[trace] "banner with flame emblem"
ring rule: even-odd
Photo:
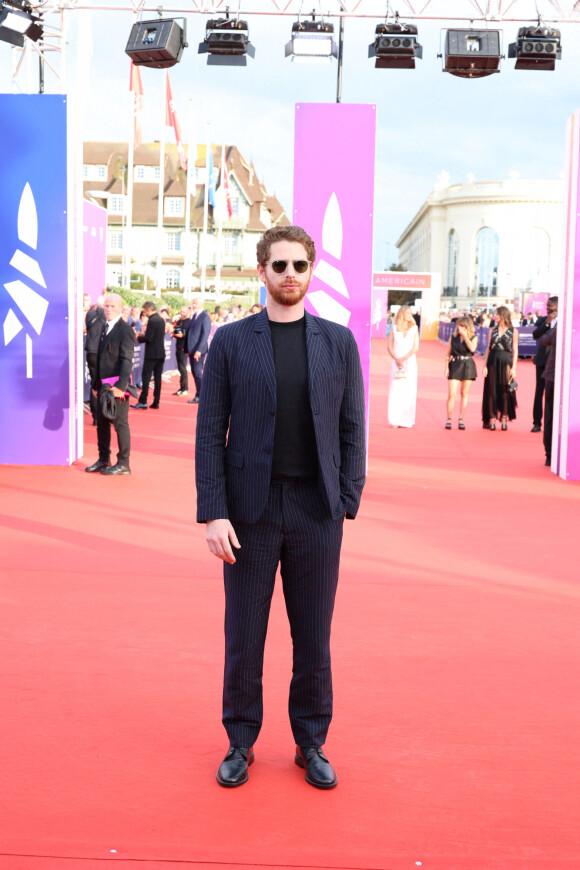
[[[376,107],[372,105],[329,104],[297,104],[295,115],[294,202],[293,222],[306,230],[315,242],[317,257],[312,281],[306,299],[306,307],[311,313],[347,326],[352,330],[358,344],[364,376],[368,419],[370,355],[376,118]]]
[[[0,370],[2,374],[2,426],[0,430],[0,464],[68,464],[70,460],[69,437],[70,394],[69,383],[67,152],[67,107],[65,97],[48,95],[0,95],[0,294]]]

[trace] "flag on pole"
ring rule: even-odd
[[[221,176],[220,181],[220,185],[223,189],[228,216],[231,219],[233,215],[233,209],[230,190],[229,179],[225,157],[225,146],[222,145],[221,165],[220,174]]]
[[[174,104],[170,82],[168,73],[166,79],[167,92],[166,97],[166,125],[173,127],[175,135],[180,166],[185,173],[187,170],[187,163],[181,135],[180,128]]]
[[[208,152],[206,162],[208,177],[208,201],[211,206],[215,208],[215,196],[216,188],[214,172],[213,154],[211,145],[208,145]]]
[[[143,88],[142,84],[141,71],[139,66],[135,66],[131,60],[130,73],[130,90],[133,96],[134,134],[134,149],[138,148],[141,144],[142,140],[142,120],[143,98]]]

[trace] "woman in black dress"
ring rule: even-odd
[[[500,306],[495,313],[496,325],[491,331],[484,359],[484,381],[482,411],[483,426],[492,430],[496,428],[495,421],[501,419],[501,430],[507,430],[507,420],[515,420],[517,403],[515,391],[507,389],[510,382],[515,379],[518,356],[518,331],[512,326],[510,311],[506,306]]]
[[[477,378],[477,373],[473,356],[476,350],[478,341],[472,319],[468,316],[459,317],[456,323],[456,329],[448,341],[445,374],[448,379],[447,418],[445,429],[450,430],[452,426],[452,414],[458,387],[461,385],[460,400],[460,413],[458,425],[459,430],[465,430],[464,416],[471,384]]]

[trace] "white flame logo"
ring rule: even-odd
[[[21,280],[17,280],[4,285],[9,294],[18,307],[19,313],[25,317],[39,336],[41,332],[48,307],[48,301]],[[35,201],[29,184],[26,183],[21,197],[18,214],[18,240],[32,250],[36,250],[38,237],[38,222]],[[29,280],[46,289],[46,285],[38,263],[33,257],[18,248],[9,263]],[[10,308],[3,324],[4,344],[8,345],[24,327],[14,309]],[[32,338],[26,334],[26,378],[32,378]]]
[[[322,233],[322,243],[324,251],[336,259],[341,260],[343,233],[342,220],[337,195],[333,192],[330,197],[324,217]],[[347,327],[352,312],[323,290],[310,293],[308,297],[319,315]],[[337,268],[323,259],[318,261],[314,271],[314,275],[337,293],[349,300],[349,293],[341,271]]]

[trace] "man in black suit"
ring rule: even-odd
[[[267,307],[257,315],[219,327],[209,350],[197,423],[196,448],[197,520],[206,524],[206,539],[211,552],[224,561],[226,647],[222,719],[231,745],[216,775],[221,786],[234,787],[246,782],[262,720],[262,666],[269,611],[278,564],[280,569],[293,643],[293,674],[290,688],[289,715],[296,747],[295,763],[306,770],[306,782],[318,788],[334,788],[337,776],[322,750],[332,716],[332,682],[330,662],[330,631],[337,581],[344,518],[356,517],[365,477],[365,416],[363,379],[356,342],[350,329],[305,313],[304,302],[316,256],[313,240],[300,227],[278,227],[267,230],[257,247],[259,275],[267,289]]]
[[[104,301],[104,311],[106,323],[102,328],[98,349],[95,374],[92,384],[92,393],[96,399],[97,435],[99,458],[93,465],[86,467],[85,471],[90,473],[97,472],[107,475],[130,474],[129,460],[130,454],[130,432],[128,422],[128,413],[129,403],[125,393],[131,379],[135,338],[134,331],[122,318],[123,299],[118,294],[108,294]],[[113,424],[103,415],[100,402],[97,398],[102,385],[113,380],[112,389],[116,404],[116,416]],[[111,467],[110,458],[111,424],[115,429],[118,441],[117,463]]]
[[[208,350],[208,340],[211,328],[211,321],[208,313],[204,310],[201,298],[197,297],[192,302],[192,317],[186,337],[186,345],[196,389],[196,395],[188,403],[198,403],[200,398],[205,360]]]
[[[165,320],[157,313],[155,302],[148,301],[143,304],[143,310],[148,316],[147,326],[144,333],[137,336],[138,341],[145,344],[145,355],[142,373],[142,389],[137,403],[131,406],[137,409],[147,409],[147,401],[149,386],[152,373],[154,377],[154,393],[153,402],[150,407],[154,409],[159,408],[165,351],[164,337],[165,333]]]
[[[180,385],[179,390],[174,393],[174,395],[183,396],[188,394],[188,382],[187,367],[188,355],[185,346],[187,331],[191,322],[190,309],[186,306],[181,306],[179,319],[175,322],[173,334],[176,341],[175,349],[177,366],[180,376]]]
[[[548,356],[549,350],[540,339],[550,330],[552,322],[557,316],[558,310],[558,296],[553,296],[548,299],[546,308],[547,312],[546,316],[540,316],[537,321],[532,335],[535,341],[540,341],[534,359],[536,374],[536,385],[533,408],[533,426],[531,431],[535,433],[541,431],[542,425],[544,391],[546,382],[544,372]]]
[[[86,360],[90,378],[92,384],[95,380],[98,350],[103,326],[106,322],[104,311],[102,304],[102,299],[99,299],[96,307],[89,307],[86,312],[85,321],[86,338],[85,345]],[[91,388],[90,403],[90,407],[93,419],[93,425],[97,424],[97,400]],[[90,295],[88,301],[90,306]]]

